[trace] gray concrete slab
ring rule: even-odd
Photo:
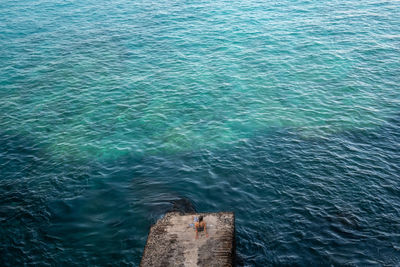
[[[234,220],[234,213],[230,212],[207,213],[182,214],[175,212],[168,212],[162,219],[158,220],[156,224],[151,227],[140,265],[142,267],[155,266],[233,266],[234,250],[235,227]],[[204,216],[204,220],[207,224],[208,238],[204,233],[200,233],[198,239],[195,239],[195,230],[193,226],[193,216]]]

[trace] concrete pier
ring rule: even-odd
[[[181,214],[177,212],[168,212],[162,219],[158,220],[156,224],[151,227],[140,265],[141,267],[156,266],[233,266],[234,257],[234,243],[235,233],[234,214],[231,212],[205,213]],[[198,240],[195,239],[195,230],[193,226],[193,217],[202,215],[207,225],[208,238],[203,232],[200,232]]]

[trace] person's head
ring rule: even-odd
[[[203,216],[199,216],[199,222],[202,222],[203,220]]]

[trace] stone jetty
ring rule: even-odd
[[[184,214],[177,212],[168,212],[162,219],[158,220],[156,224],[151,227],[140,265],[141,267],[174,266],[232,266],[234,263],[235,249],[235,221],[233,212],[203,213]],[[208,238],[203,231],[199,233],[199,238],[195,240],[195,230],[193,224],[193,218],[202,215],[207,225]]]

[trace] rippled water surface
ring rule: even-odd
[[[0,5],[0,256],[3,265],[12,266],[26,264],[47,265],[138,265],[150,225],[164,214],[179,199],[190,199],[199,212],[231,210],[236,212],[237,250],[240,264],[249,266],[282,265],[399,265],[400,259],[400,2],[392,0],[296,1],[160,0],[17,1],[1,0]]]

